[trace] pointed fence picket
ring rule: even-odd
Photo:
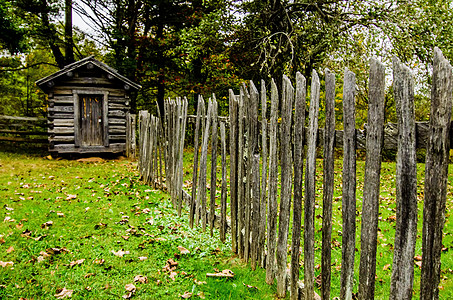
[[[240,88],[239,95],[229,90],[229,117],[218,116],[218,105],[214,95],[206,107],[202,96],[198,98],[196,116],[187,116],[188,104],[185,98],[166,101],[164,117],[155,117],[144,111],[139,112],[139,156],[138,167],[144,182],[155,187],[168,190],[175,208],[181,215],[185,200],[188,206],[190,227],[198,226],[200,220],[204,232],[208,226],[212,235],[219,226],[220,238],[224,243],[230,234],[232,250],[254,269],[263,266],[266,270],[266,283],[273,284],[276,278],[278,297],[284,297],[289,289],[291,299],[315,299],[315,201],[319,196],[315,191],[316,171],[316,147],[323,147],[323,196],[321,268],[321,297],[328,300],[331,296],[331,275],[332,203],[334,191],[334,148],[343,148],[343,156],[342,192],[342,249],[340,299],[352,299],[354,289],[358,287],[358,299],[373,299],[375,284],[381,154],[384,149],[397,149],[396,172],[396,199],[397,203],[395,245],[390,292],[390,299],[410,299],[413,293],[414,269],[413,261],[417,230],[417,179],[415,153],[417,148],[427,148],[423,220],[423,256],[420,299],[435,299],[438,295],[440,255],[442,247],[442,232],[445,221],[445,208],[449,149],[453,146],[451,120],[452,94],[452,68],[437,47],[434,56],[432,102],[430,122],[415,122],[414,107],[414,84],[410,70],[397,59],[393,61],[393,87],[398,123],[384,125],[385,67],[378,61],[370,60],[368,123],[365,130],[356,129],[355,120],[355,74],[346,69],[343,82],[343,130],[335,130],[335,75],[325,69],[325,96],[320,100],[320,81],[317,73],[313,70],[311,81],[310,103],[306,104],[307,87],[305,78],[297,72],[295,89],[288,77],[284,76],[280,93],[273,79],[270,84],[270,99],[263,80],[259,91],[253,82]],[[363,192],[360,243],[356,243],[356,149],[366,149],[365,175]],[[191,191],[187,192],[183,186],[184,139],[187,122],[194,122],[194,158]],[[356,247],[361,247],[358,286],[354,287],[354,263]],[[318,128],[319,101],[325,101],[325,128]],[[303,228],[304,282],[300,281],[301,228]],[[217,197],[217,172],[221,173],[220,198]],[[293,213],[291,239],[289,233],[291,208]],[[309,112],[307,129],[305,125],[306,105]],[[292,246],[288,269],[288,244]],[[208,155],[212,163],[208,177]],[[229,165],[229,183],[227,176],[227,165]],[[209,178],[211,190],[207,194]],[[302,183],[306,192],[302,196]],[[270,112],[266,111],[269,100]]]

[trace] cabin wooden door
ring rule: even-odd
[[[103,95],[93,95],[88,94],[84,95],[80,95],[80,136],[81,146],[104,146],[104,135],[103,128],[104,130],[103,109]]]

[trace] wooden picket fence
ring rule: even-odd
[[[270,95],[270,113],[267,108],[268,96],[263,80],[259,92],[253,82],[242,87],[238,95],[230,91],[228,120],[218,118],[216,97],[209,100],[206,108],[203,98],[199,98],[197,115],[192,117],[195,121],[193,179],[190,194],[182,187],[182,170],[185,130],[187,119],[187,100],[178,99],[166,102],[164,120],[140,111],[140,154],[139,167],[144,181],[158,187],[168,188],[174,205],[180,215],[183,202],[188,204],[190,226],[201,224],[204,231],[209,227],[212,235],[215,221],[220,225],[220,239],[225,242],[227,233],[231,234],[232,250],[253,268],[265,267],[267,284],[273,284],[276,278],[278,297],[284,297],[289,288],[291,299],[315,299],[314,283],[315,279],[315,214],[316,146],[323,146],[323,162],[321,299],[330,299],[331,283],[332,202],[334,191],[334,147],[343,147],[342,202],[343,225],[340,299],[353,299],[354,256],[356,245],[356,148],[366,149],[365,176],[363,194],[358,293],[359,299],[374,299],[380,186],[381,155],[382,149],[396,149],[396,231],[390,293],[390,299],[411,299],[413,291],[415,246],[417,234],[417,199],[416,148],[426,148],[426,157],[420,299],[435,299],[438,295],[442,234],[445,218],[448,166],[451,134],[452,88],[452,67],[436,47],[433,68],[432,103],[429,123],[416,123],[414,112],[414,83],[410,70],[397,59],[393,60],[393,84],[398,123],[384,125],[385,68],[379,61],[370,60],[368,122],[365,131],[355,129],[355,105],[356,83],[355,74],[345,69],[343,89],[343,131],[335,130],[335,75],[325,70],[325,128],[318,128],[318,119],[320,96],[320,81],[316,70],[312,72],[308,127],[304,127],[305,121],[307,86],[304,76],[297,72],[295,88],[285,75],[280,93],[272,79]],[[218,148],[221,156],[221,188],[220,211],[216,210],[216,189]],[[299,282],[300,256],[299,248],[302,236],[303,244],[304,283]],[[208,148],[212,149],[209,203],[207,198]],[[229,130],[229,184],[227,180],[227,148],[226,125]],[[287,270],[289,243],[291,247],[290,268]],[[291,218],[292,222],[291,241],[288,240]]]

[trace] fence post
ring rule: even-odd
[[[292,238],[291,253],[291,268],[290,298],[296,300],[299,298],[299,289],[298,285],[299,277],[300,248],[301,230],[302,204],[303,157],[304,153],[305,106],[306,100],[306,79],[298,71],[296,74],[296,87],[294,123],[294,193],[293,216]]]
[[[215,214],[215,205],[217,177],[217,157],[218,135],[218,105],[214,94],[213,97],[212,122],[211,145],[211,173],[210,196],[210,207],[209,220],[210,232],[211,238],[213,235],[214,224]]]
[[[285,297],[286,293],[286,279],[287,275],[286,271],[287,259],[287,244],[289,225],[291,201],[292,179],[292,155],[290,150],[291,144],[291,134],[292,112],[294,94],[294,90],[288,77],[284,76],[282,85],[283,89],[282,104],[282,127],[280,139],[281,141],[281,188],[279,224],[277,248],[277,253],[276,251],[278,273],[277,274],[277,293],[279,297]]]
[[[331,277],[331,245],[332,223],[332,204],[334,189],[334,156],[335,134],[335,75],[327,69],[325,70],[326,94],[325,98],[326,118],[324,131],[323,152],[323,204],[322,227],[322,247],[321,270],[321,276],[322,280],[321,287],[321,297],[325,300],[330,299]]]
[[[340,300],[348,300],[352,299],[354,268],[356,221],[356,140],[355,119],[355,105],[356,83],[355,74],[346,68],[345,70],[343,90],[343,121],[344,125],[343,142],[344,155],[343,160],[343,175],[342,214],[343,212],[342,247],[341,281]]]
[[[267,101],[265,84],[264,80],[261,80],[261,119],[262,117],[261,124],[262,148],[262,178],[261,182],[260,209],[260,223],[258,248],[258,261],[263,268],[265,264],[264,260],[265,256],[264,248],[265,246],[266,222],[266,209],[267,201],[266,197],[267,187],[267,164],[268,158],[267,135],[267,128],[268,124],[267,119]]]
[[[369,99],[366,136],[366,156],[363,195],[362,214],[361,241],[361,251],[359,271],[359,299],[374,299],[376,266],[377,237],[378,227],[380,184],[381,160],[381,154],[383,143],[384,110],[385,96],[385,66],[377,60],[371,59],[370,63],[369,92]]]
[[[278,160],[277,156],[278,144],[277,135],[278,105],[279,101],[278,96],[278,90],[273,78],[271,84],[271,108],[269,134],[270,141],[269,158],[269,184],[268,207],[267,255],[266,260],[266,284],[273,284],[275,276],[275,258],[276,238],[277,216],[277,195],[278,189],[277,185],[278,175]]]
[[[433,82],[431,94],[431,105],[429,127],[430,134],[429,137],[426,156],[424,202],[423,214],[422,263],[420,293],[420,299],[438,299],[441,264],[442,234],[445,221],[449,152],[449,133],[451,121],[452,101],[452,69],[450,64],[444,57],[440,49],[436,47],[434,50],[433,73]]]
[[[244,234],[241,232],[244,228],[244,202],[245,204],[244,195],[245,195],[244,188],[244,172],[245,174],[244,165],[244,119],[245,115],[244,108],[244,92],[242,87],[241,87],[239,99],[238,116],[238,159],[237,163],[238,167],[238,190],[237,194],[238,202],[238,216],[237,214],[238,226],[237,230],[238,236],[238,253],[240,258],[244,258]]]
[[[238,224],[238,151],[237,147],[238,143],[238,102],[234,93],[230,88],[229,93],[229,115],[230,130],[229,134],[230,152],[230,201],[231,227],[232,247],[232,251],[236,253],[238,252],[238,232],[237,228]]]
[[[390,291],[390,299],[411,299],[412,295],[414,274],[414,264],[413,259],[415,252],[417,229],[417,182],[416,159],[416,134],[414,104],[414,88],[413,77],[408,67],[402,64],[398,58],[393,57],[393,80],[394,94],[398,123],[398,150],[396,160],[396,226],[392,272]]]
[[[304,226],[304,269],[305,273],[304,277],[305,289],[305,299],[314,299],[314,236],[315,230],[314,226],[315,216],[315,204],[316,192],[315,185],[316,163],[316,145],[318,129],[319,100],[320,90],[320,84],[317,72],[313,69],[312,76],[309,115],[309,125],[307,147],[307,157],[306,162],[305,185]]]
[[[226,176],[227,172],[226,163],[226,143],[225,124],[222,120],[220,123],[221,149],[221,157],[222,175],[221,198],[221,206],[220,229],[220,238],[223,243],[226,239],[226,232],[227,226],[226,219],[227,201],[226,203],[227,197],[227,181]],[[233,218],[231,222],[233,225]]]
[[[205,103],[201,95],[198,98],[197,113],[195,129],[194,140],[194,160],[192,182],[191,202],[190,206],[189,219],[189,226],[193,229],[194,217],[196,212],[195,210],[198,206],[196,202],[197,191],[198,171],[199,144],[199,140],[200,122],[202,129],[204,123],[202,119],[204,118]]]

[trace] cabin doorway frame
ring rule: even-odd
[[[74,108],[74,131],[75,147],[99,147],[99,145],[95,146],[88,146],[82,145],[81,130],[82,130],[81,113],[81,101],[83,97],[89,95],[98,96],[102,96],[102,106],[101,104],[102,111],[101,116],[102,114],[103,134],[103,146],[108,147],[109,145],[109,139],[108,116],[108,91],[104,91],[95,89],[88,89],[84,90],[73,90]]]

